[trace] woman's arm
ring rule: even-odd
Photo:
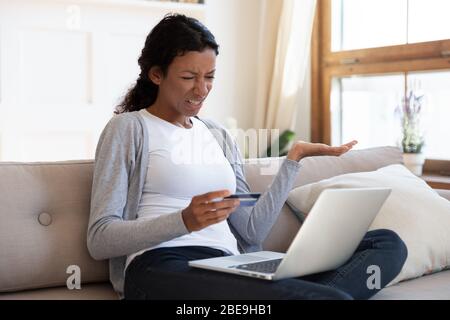
[[[278,216],[286,200],[296,178],[301,165],[299,162],[288,159],[284,159],[274,179],[270,185],[261,196],[254,207],[238,207],[235,212],[230,215],[229,220],[234,229],[247,244],[252,245],[258,245],[262,243],[269,233]],[[251,192],[245,178],[242,165],[235,165],[236,179],[236,193],[246,193]]]
[[[303,158],[311,156],[339,156],[350,150],[357,142],[353,141],[347,144],[337,147],[333,147],[323,144],[308,143],[301,141],[297,141],[291,148],[286,158],[281,165],[273,181],[266,191],[263,193],[254,207],[239,207],[235,212],[231,214],[229,220],[234,228],[245,241],[251,245],[258,245],[262,243],[269,233],[279,214],[291,190],[301,165],[299,161]],[[251,191],[245,179],[242,163],[242,158],[239,151],[235,143],[234,151],[238,159],[238,163],[235,167],[237,184],[236,191],[238,193],[244,192],[244,194]]]
[[[134,184],[133,174],[139,174],[140,164],[137,154],[142,133],[139,122],[134,118],[128,115],[120,115],[113,118],[105,128],[100,137],[96,152],[93,179],[90,214],[87,239],[87,245],[92,258],[99,260],[128,255],[188,233],[182,218],[181,210],[149,220],[129,220],[124,217],[126,210],[130,210],[131,204],[139,202],[140,195],[133,194],[130,190],[141,190]]]

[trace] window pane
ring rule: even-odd
[[[348,50],[386,46],[406,43],[407,39],[407,0],[398,0],[394,1],[390,0],[332,0],[332,51]]]
[[[333,84],[331,100],[332,124],[332,143],[336,145],[350,141],[354,139],[359,140],[358,148],[365,148],[390,145],[395,146],[398,142],[400,133],[399,124],[395,116],[395,110],[404,90],[404,77],[401,73],[396,75],[374,76],[361,76],[336,79]]]
[[[423,125],[425,130],[425,141],[424,152],[428,158],[450,160],[450,127],[448,123],[450,116],[450,92],[449,88],[450,80],[450,71],[442,72],[410,73],[408,79],[409,83],[419,82],[426,99],[426,104],[424,105],[425,117]]]
[[[439,40],[450,39],[450,21],[449,17],[450,11],[450,0],[409,0],[409,21],[408,42],[412,43]]]
[[[430,41],[450,39],[450,21],[448,17],[450,10],[450,0],[398,0],[394,1],[388,0],[332,0],[332,51],[350,50]]]

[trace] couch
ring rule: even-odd
[[[27,163],[0,163],[0,300],[5,299],[119,299],[109,282],[107,261],[95,261],[89,255],[86,245],[86,232],[89,215],[90,195],[93,170],[93,160],[78,161]],[[296,179],[295,186],[303,185],[341,174],[353,172],[371,171],[387,165],[401,163],[402,159],[400,151],[392,146],[352,151],[338,158],[332,157],[315,157],[302,159],[303,166]],[[373,299],[450,299],[450,269],[415,279],[402,282],[380,291]],[[285,204],[276,223],[264,243],[264,249],[284,252],[302,224]],[[245,163],[245,174],[253,192],[262,192],[269,186],[283,158],[267,158],[263,159],[248,159]],[[74,273],[72,266],[79,266],[81,282],[81,289],[68,289],[67,283]],[[441,195],[450,200],[450,191],[438,190]]]

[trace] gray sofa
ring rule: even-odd
[[[95,261],[89,255],[86,245],[86,233],[89,214],[90,193],[93,168],[93,160],[37,163],[0,163],[0,300],[5,299],[118,299],[108,280],[108,267],[106,261]],[[389,147],[352,151],[341,157],[315,157],[302,160],[303,166],[294,185],[299,186],[337,175],[352,172],[371,171],[390,164],[401,163],[401,154],[398,149]],[[450,270],[399,283],[382,290],[373,299],[450,299]],[[285,204],[276,224],[263,244],[266,250],[285,251],[301,224]],[[256,192],[264,191],[271,182],[283,158],[249,159],[245,164],[245,173],[252,190]],[[72,274],[69,267],[74,265],[80,267],[81,289],[69,290],[65,284]],[[450,191],[439,190],[440,194],[450,200]]]

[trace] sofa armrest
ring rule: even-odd
[[[437,191],[440,196],[450,201],[450,190],[436,189],[434,190]]]

